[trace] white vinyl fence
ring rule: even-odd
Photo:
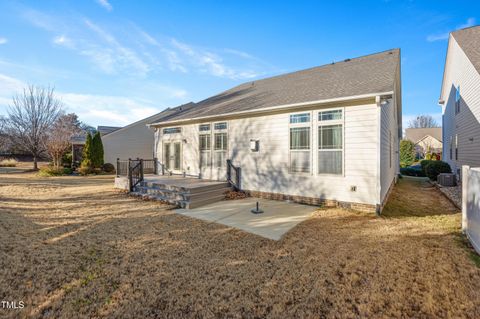
[[[465,233],[476,250],[480,255],[480,168],[471,168],[468,166],[463,166],[462,169],[462,229]]]

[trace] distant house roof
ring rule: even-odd
[[[465,53],[478,72],[480,73],[480,25],[471,27],[452,32],[453,37]]]
[[[441,142],[442,142],[442,128],[440,127],[436,127],[434,128],[409,128],[405,129],[405,139],[407,139],[415,143],[417,143],[421,140],[425,138],[427,136],[431,136]]]
[[[97,129],[100,133],[102,137],[113,132],[118,130],[122,128],[120,127],[106,126],[98,126]],[[73,136],[70,140],[71,144],[81,145],[85,144],[86,137],[86,133],[82,133],[84,134]]]
[[[97,128],[97,132],[98,130],[102,136],[108,134],[117,130],[121,128],[122,127],[105,126],[98,126]]]
[[[251,111],[264,108],[332,99],[358,96],[362,95],[393,92],[400,59],[400,49],[393,49],[387,51],[333,63],[304,70],[245,83],[199,102],[187,111],[172,115],[156,122],[158,123],[177,120],[182,120],[221,115],[240,112]]]

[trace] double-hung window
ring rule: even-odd
[[[343,174],[343,115],[342,110],[331,110],[327,111],[320,111],[318,114],[318,162],[317,160],[318,168],[318,174],[328,174],[339,175]]]
[[[215,167],[220,168],[220,167],[224,167],[226,166],[227,142],[227,133],[214,133],[214,159]]]
[[[212,165],[211,164],[211,137],[210,133],[206,134],[200,134],[199,137],[199,142],[200,162],[200,167],[204,167]]]
[[[228,126],[227,122],[218,122],[213,124],[214,133],[213,136],[213,147],[214,157],[213,162],[215,167],[218,168],[226,167],[226,163],[228,146],[228,134],[227,132]]]
[[[300,114],[294,114],[290,115],[290,133],[289,137],[290,141],[290,155],[289,164],[291,173],[310,173],[311,169],[311,140],[310,113],[302,113]]]

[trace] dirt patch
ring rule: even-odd
[[[457,241],[461,216],[452,204],[434,189],[425,188],[419,183],[402,180],[394,190],[382,218],[339,209],[319,210],[313,217],[297,226],[280,241],[273,241],[227,227],[174,214],[168,207],[151,201],[141,201],[113,191],[113,177],[74,177],[40,178],[26,174],[0,179],[0,300],[23,300],[26,306],[23,310],[0,309],[0,317],[46,318],[95,318],[269,317],[273,318],[296,317],[480,317],[480,271]]]

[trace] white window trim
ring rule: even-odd
[[[229,151],[228,153],[229,147],[229,142],[228,123],[227,125],[227,129],[215,130],[214,131],[212,135],[212,141],[211,145],[212,151],[212,167],[216,168],[217,169],[225,168],[226,166],[226,161],[229,157],[228,158]],[[215,134],[226,134],[226,149],[224,150],[215,150]],[[216,165],[216,160],[215,162],[216,154],[218,153],[222,153],[224,152],[225,154],[225,163],[221,166]]]
[[[313,143],[312,134],[313,128],[312,123],[314,112],[312,111],[304,111],[301,112],[288,113],[287,119],[288,123],[288,146],[287,144],[288,150],[288,173],[294,175],[311,176],[313,171],[313,154],[312,149]],[[291,141],[290,132],[291,128],[301,128],[306,127],[310,128],[309,149],[308,148],[309,153],[310,163],[309,172],[292,172],[291,167],[291,156],[292,150],[290,149]],[[290,115],[303,114],[308,112],[310,115],[310,122],[294,123],[290,123]],[[308,151],[306,150],[293,150],[293,152],[300,151]]]
[[[315,149],[317,152],[324,151],[339,151],[339,149],[328,149],[322,150],[318,148],[318,128],[321,126],[338,125],[342,125],[342,173],[340,174],[318,173],[318,153],[314,154],[316,155],[314,160],[315,170],[315,175],[318,176],[332,177],[343,178],[345,177],[345,107],[336,107],[332,108],[322,109],[315,111],[314,126],[316,129],[313,137],[315,141]],[[342,118],[339,120],[328,120],[322,121],[318,120],[319,114],[321,112],[328,111],[332,111],[335,110],[342,110]]]
[[[198,138],[198,148],[200,156],[198,164],[200,169],[204,168],[208,168],[212,167],[212,136],[211,131],[199,131]],[[209,149],[201,150],[200,147],[200,136],[202,135],[206,135],[209,137],[210,143],[210,147]],[[209,159],[210,159],[208,163],[203,167],[203,166],[200,166],[200,161],[202,152],[203,153],[208,153],[210,154]]]

